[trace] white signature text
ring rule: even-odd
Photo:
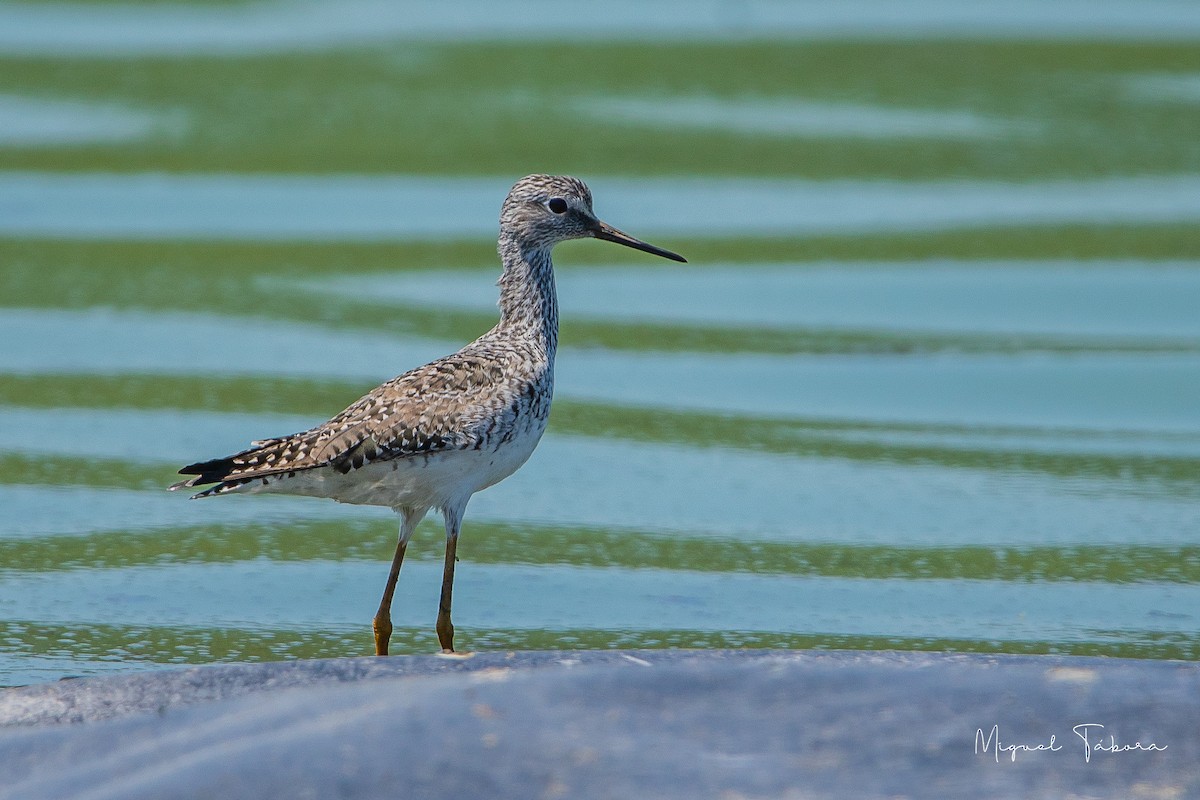
[[[1104,725],[1099,723],[1082,723],[1073,726],[1071,730],[1081,743],[1085,762],[1089,764],[1094,753],[1103,752],[1114,754],[1135,751],[1149,752],[1166,750],[1168,746],[1137,741],[1131,743],[1119,742],[1114,734],[1104,735]],[[1002,740],[998,723],[985,734],[983,728],[977,728],[975,736],[975,754],[992,754],[997,764],[1004,753],[1011,762],[1016,762],[1018,753],[1057,752],[1064,750],[1064,746],[1058,742],[1056,734],[1051,734],[1045,741],[1012,743]]]

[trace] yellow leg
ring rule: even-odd
[[[391,623],[390,612],[394,593],[407,545],[406,540],[402,537],[398,542],[396,550],[380,605],[373,622],[376,656],[388,656],[388,646],[393,628]]]
[[[437,634],[443,653],[454,653],[453,643],[454,629],[451,620],[451,607],[456,553],[457,535],[447,536],[443,578],[436,627]]]

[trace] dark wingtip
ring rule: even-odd
[[[183,467],[178,470],[178,474],[185,475],[202,475],[207,472],[212,472],[220,466],[224,462],[228,459],[215,459],[209,461],[193,463]]]
[[[174,491],[206,484],[219,483],[229,477],[229,472],[233,465],[229,458],[224,458],[190,464],[178,470],[178,474],[195,476],[168,486],[168,491]]]

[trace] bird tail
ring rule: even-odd
[[[231,456],[187,465],[179,470],[180,474],[193,476],[167,487],[172,491],[210,484],[216,484],[192,496],[192,500],[226,492],[245,482],[244,479],[229,480],[237,470],[237,465],[234,460],[238,456]]]
[[[167,487],[171,491],[211,484],[215,484],[191,497],[195,499],[230,492],[254,480],[288,471],[289,467],[280,463],[279,456],[288,437],[253,442],[250,448],[230,456],[191,464],[180,469],[178,474],[193,476]]]

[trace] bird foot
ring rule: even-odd
[[[377,656],[384,656],[388,655],[388,647],[392,630],[390,619],[383,617],[376,617],[373,621],[373,631]]]

